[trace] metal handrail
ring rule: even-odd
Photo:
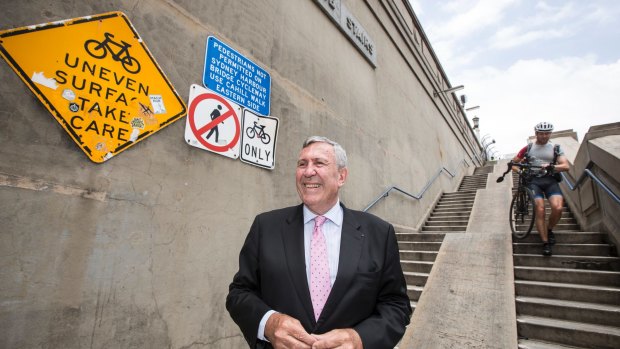
[[[395,186],[391,186],[378,197],[367,206],[362,212],[366,212],[382,199],[389,195],[390,191],[395,190],[400,192],[414,199],[419,200],[423,197],[424,194],[439,176],[441,173],[445,172],[449,174],[453,178],[456,176],[449,171],[449,170],[444,167],[442,167],[427,183],[418,195],[414,195],[407,192]],[[457,169],[460,164],[464,162],[467,167],[470,167],[469,163],[463,158],[457,165]]]
[[[589,162],[584,171],[573,186],[568,177],[566,176],[564,172],[560,172],[570,190],[573,191],[580,185],[583,183],[586,177],[589,177],[598,185],[618,204],[620,204],[620,197],[616,194],[601,181],[590,169],[594,164],[593,162]]]

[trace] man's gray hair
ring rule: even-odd
[[[322,136],[311,136],[304,141],[302,149],[308,146],[313,143],[318,143],[320,142],[329,144],[333,146],[337,163],[338,169],[341,169],[347,167],[347,157],[346,152],[342,146],[336,142]]]

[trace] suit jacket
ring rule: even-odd
[[[354,328],[359,334],[366,349],[382,349],[393,348],[403,335],[411,314],[410,302],[406,292],[406,284],[401,267],[395,234],[392,225],[368,213],[350,210],[343,206],[343,220],[338,273],[330,294],[318,321],[314,318],[305,266],[302,205],[261,213],[255,219],[239,255],[239,269],[230,285],[226,306],[232,318],[238,325],[251,348],[272,348],[269,343],[257,339],[258,324],[267,311],[272,309],[298,319],[308,333],[322,334],[336,328]]]

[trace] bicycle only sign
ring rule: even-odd
[[[120,12],[110,12],[97,15],[13,29],[0,32],[0,53],[13,69],[90,159],[100,164],[187,114],[185,105],[154,59],[126,16]]]
[[[243,118],[243,125],[244,131],[242,135],[241,148],[241,161],[260,167],[271,169],[275,169],[275,159],[276,141],[279,119],[272,117],[263,117],[258,115],[247,109],[244,109]]]

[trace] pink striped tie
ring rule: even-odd
[[[330,275],[328,260],[326,240],[322,230],[322,226],[327,218],[320,216],[315,216],[315,225],[311,242],[311,259],[310,263],[311,285],[311,297],[315,318],[317,321],[331,290]]]

